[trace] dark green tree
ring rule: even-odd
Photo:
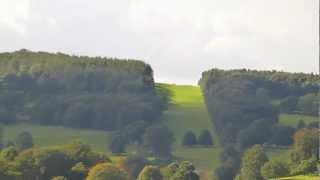
[[[123,153],[125,152],[127,143],[127,140],[123,135],[119,134],[115,134],[117,135],[113,136],[109,145],[109,150],[110,148],[111,152],[116,154]]]
[[[211,134],[209,130],[203,130],[200,134],[198,138],[198,144],[200,145],[209,146],[214,145],[213,140]]]
[[[21,133],[16,137],[15,142],[17,149],[20,151],[30,148],[34,147],[33,146],[33,139],[32,135],[28,132],[23,132]]]
[[[239,178],[242,179],[259,180],[263,179],[263,178],[260,172],[261,167],[268,161],[266,154],[265,154],[261,145],[256,145],[251,148],[245,151],[245,152],[242,158],[241,170],[240,171]]]
[[[236,172],[234,168],[228,165],[222,165],[220,166],[215,169],[213,175],[214,173],[214,178],[212,179],[217,180],[230,180],[234,178]]]
[[[261,169],[261,173],[262,177],[266,179],[270,179],[284,177],[289,175],[289,173],[287,165],[283,162],[282,162],[275,160],[271,160],[263,165]]]
[[[146,129],[146,131],[144,135],[144,143],[145,147],[157,156],[166,158],[171,156],[171,148],[174,141],[173,133],[170,131],[168,127],[161,125],[154,125]]]
[[[301,119],[300,119],[298,123],[296,128],[299,129],[305,128],[306,126],[305,122]]]
[[[197,144],[197,140],[195,134],[191,131],[187,131],[189,132],[186,132],[183,138],[182,145],[187,146],[192,146]]]

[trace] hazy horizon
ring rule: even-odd
[[[245,68],[263,70],[279,70],[291,72],[318,72],[319,43],[319,20],[318,16],[319,0],[306,1],[296,0],[262,0],[258,2],[253,0],[246,0],[242,1],[232,0],[220,1],[216,0],[162,1],[140,0],[123,0],[108,2],[96,0],[92,1],[78,0],[63,1],[35,0],[1,0],[0,5],[0,52],[15,51],[24,48],[34,51],[60,52],[77,55],[100,56],[134,59],[145,61],[153,67],[156,81],[180,84],[196,84],[200,77],[202,72],[212,68],[231,69]]]

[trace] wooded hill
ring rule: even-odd
[[[288,112],[298,110],[303,114],[309,114],[313,115],[318,112],[308,112],[308,109],[317,109],[317,103],[314,102],[317,98],[318,86],[320,82],[319,75],[311,74],[270,71],[259,71],[242,69],[238,70],[231,70],[227,71],[218,69],[213,69],[203,73],[199,83],[203,91],[208,109],[217,130],[223,142],[230,143],[234,142],[238,136],[240,131],[251,126],[248,125],[257,126],[251,129],[259,129],[258,126],[265,129],[273,124],[278,123],[279,108],[272,105],[272,100],[278,100],[282,106],[295,106]],[[264,141],[260,135],[256,141]],[[301,101],[311,101],[309,102],[301,102],[298,108],[299,101],[299,97]],[[313,103],[308,96],[313,96]],[[262,134],[258,130],[257,133]]]
[[[24,49],[11,53],[0,53],[0,123],[6,123],[27,122],[50,125],[63,125],[73,127],[80,127],[113,130],[119,129],[124,127],[131,123],[139,121],[146,123],[157,120],[165,107],[165,102],[163,98],[156,94],[154,84],[152,68],[147,64],[141,61],[110,58],[79,56],[72,56],[60,53],[33,52]]]

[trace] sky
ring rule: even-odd
[[[319,0],[89,0],[0,0],[0,52],[14,51],[24,48],[35,51],[61,52],[78,55],[103,56],[144,60],[153,67],[156,81],[180,84],[196,84],[203,71],[213,68],[229,69],[242,68],[273,70],[271,69],[293,72],[318,72],[319,43]]]

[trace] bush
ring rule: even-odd
[[[305,123],[301,118],[298,123],[296,128],[299,129],[305,128],[306,124]]]
[[[126,158],[125,159],[122,165],[124,170],[127,172],[130,177],[134,177],[137,178],[142,169],[145,167],[148,162],[148,160],[142,157],[138,156],[130,156]]]
[[[128,178],[124,171],[123,171],[119,169],[113,165],[109,163],[101,163],[96,165],[92,168],[91,168],[86,179],[87,180],[128,180]]]
[[[56,176],[51,179],[52,180],[67,180],[67,178],[63,176]]]
[[[293,164],[290,171],[292,175],[296,175],[307,174],[313,173],[317,171],[317,162],[315,160],[311,159],[307,160],[303,160],[297,164]]]
[[[261,145],[256,145],[245,151],[243,157],[242,156],[242,161],[241,168],[239,176],[240,179],[249,180],[259,180],[263,179],[260,172],[261,167],[268,161],[268,159]]]
[[[162,176],[159,168],[155,166],[146,166],[146,168],[145,166],[139,175],[138,180],[162,180],[163,178]]]
[[[16,137],[15,142],[17,149],[21,151],[29,148],[33,147],[33,140],[32,135],[28,132],[23,132],[21,133]]]
[[[147,128],[143,138],[144,140],[144,146],[149,150],[156,156],[162,158],[166,158],[171,157],[171,148],[174,141],[174,137],[172,132],[170,131],[168,127],[161,125],[154,125],[152,126]]]
[[[210,132],[208,131],[210,130],[203,130],[200,135],[198,139],[198,144],[200,145],[209,146],[214,145],[212,137]]]
[[[276,126],[272,128],[272,133],[271,137],[268,141],[269,144],[274,144],[278,145],[287,146],[292,145],[293,141],[293,134],[295,133],[295,129],[291,127],[285,126]]]
[[[1,150],[0,153],[0,159],[6,161],[10,161],[14,160],[15,157],[18,156],[18,152],[16,148],[12,146],[8,147],[7,147]]]
[[[189,131],[184,135],[182,144],[185,146],[192,146],[197,144],[197,140],[195,134],[191,131]]]
[[[269,161],[262,166],[261,171],[261,175],[266,179],[268,179],[282,177],[289,175],[288,167],[282,162],[278,161]]]
[[[114,136],[113,136],[109,145],[109,150],[110,148],[111,152],[117,154],[124,153],[126,149],[127,141],[125,137],[122,135],[118,134]]]
[[[233,179],[233,176],[234,178],[236,172],[234,168],[230,166],[226,165],[223,165],[215,169],[214,174],[214,180],[229,180]]]

